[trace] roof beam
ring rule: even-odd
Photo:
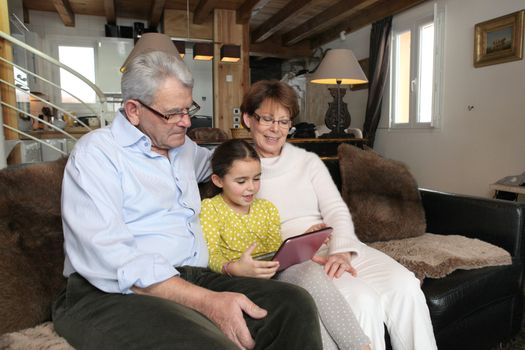
[[[330,29],[325,31],[321,34],[313,38],[310,42],[311,47],[316,48],[334,40],[343,30],[350,33],[384,18],[404,11],[427,0],[398,0],[396,1],[384,0],[366,9],[360,11],[354,15],[348,20],[346,20]]]
[[[312,54],[312,50],[309,45],[308,42],[304,41],[292,47],[288,47],[282,46],[280,38],[276,38],[275,36],[261,43],[251,43],[249,48],[250,56],[275,57],[279,58],[288,59],[306,57],[310,57]]]
[[[309,4],[312,0],[304,0],[300,1],[290,1],[287,5],[252,32],[252,42],[261,42],[265,40],[271,36],[276,32],[282,28],[286,22],[290,17],[299,15],[299,13],[305,6]]]
[[[106,20],[108,24],[116,24],[116,17],[115,4],[115,0],[104,0],[104,9]]]
[[[166,0],[153,0],[151,6],[150,10],[149,23],[149,27],[155,27],[155,28],[159,25],[164,9]]]
[[[65,26],[75,27],[75,16],[70,5],[69,0],[53,0],[53,4]]]
[[[261,9],[266,6],[266,4],[271,0],[245,0],[237,10],[237,16],[236,20],[237,24],[247,24],[250,20],[253,12],[257,12]]]
[[[325,29],[339,22],[345,18],[350,16],[363,7],[372,4],[379,0],[341,0],[334,5],[330,7],[318,15],[313,17],[304,23],[283,35],[283,44],[289,46],[295,44],[317,32]]]
[[[216,1],[214,0],[200,0],[194,12],[193,21],[194,24],[203,24],[211,15],[213,11],[216,6]]]

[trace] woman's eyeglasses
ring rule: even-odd
[[[277,123],[279,127],[283,128],[287,128],[290,127],[292,121],[290,119],[286,119],[274,120],[273,117],[267,116],[261,116],[254,112],[253,117],[257,120],[259,124],[266,126],[271,126],[275,123]]]
[[[196,114],[200,109],[200,107],[194,100],[189,108],[185,108],[181,110],[176,110],[172,112],[166,113],[162,113],[158,111],[144,103],[140,100],[136,99],[139,103],[151,112],[159,117],[160,117],[171,122],[176,123],[180,122],[185,115],[192,116]]]

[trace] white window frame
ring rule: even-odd
[[[51,56],[54,57],[58,60],[58,46],[68,46],[87,47],[94,48],[95,68],[95,80],[94,84],[97,84],[97,75],[99,62],[97,62],[98,52],[98,38],[94,37],[85,37],[61,35],[48,35],[49,45],[49,51],[51,52]],[[53,89],[53,99],[58,105],[62,106],[65,110],[74,111],[80,116],[82,116],[86,114],[91,115],[92,111],[88,109],[81,103],[62,103],[60,89]],[[57,85],[60,81],[60,71],[58,66],[52,66],[52,79]],[[87,105],[96,110],[99,102],[97,95],[95,101],[96,102],[92,103],[86,102]],[[74,94],[76,92],[70,91]]]
[[[394,18],[391,39],[391,46],[390,69],[388,88],[389,116],[389,129],[430,129],[439,127],[441,119],[442,103],[442,83],[444,54],[443,50],[444,44],[444,30],[445,8],[442,1],[436,1],[430,6],[424,6],[415,10],[408,15],[403,16],[403,14]],[[434,52],[432,98],[432,114],[430,122],[419,122],[418,117],[420,94],[419,95],[420,78],[418,74],[421,63],[420,58],[420,28],[433,21],[434,25]],[[396,103],[395,99],[396,73],[396,58],[398,53],[396,52],[397,38],[398,34],[406,32],[411,31],[411,53],[410,82],[411,82],[409,102],[409,119],[407,123],[397,123],[395,119],[395,113]]]

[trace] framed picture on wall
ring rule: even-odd
[[[480,67],[523,59],[523,44],[524,24],[525,10],[521,10],[516,12],[480,23],[475,25],[474,60],[474,67]]]

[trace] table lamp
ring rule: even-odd
[[[351,136],[343,131],[350,126],[351,118],[346,103],[342,102],[343,97],[346,93],[346,88],[341,88],[341,84],[360,84],[367,83],[368,81],[352,51],[348,49],[330,49],[324,57],[316,71],[312,74],[310,82],[318,84],[336,84],[338,88],[329,88],[330,93],[335,101],[329,103],[329,107],[325,115],[325,124],[332,132],[319,136],[322,138],[338,138]]]

